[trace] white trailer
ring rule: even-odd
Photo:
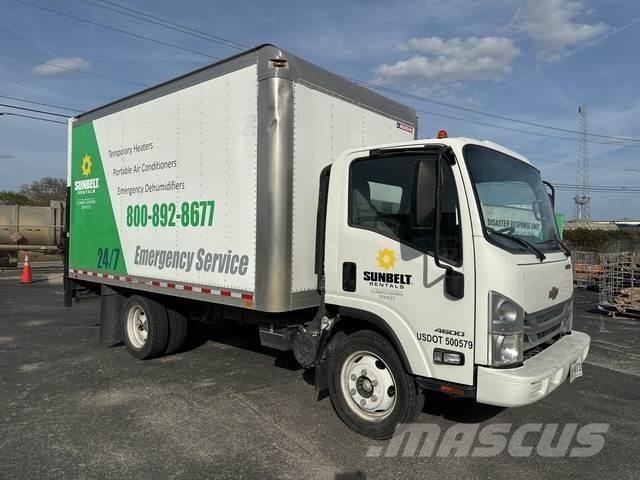
[[[465,139],[416,140],[416,112],[272,46],[265,45],[75,117],[69,125],[69,206],[66,302],[82,287],[102,295],[101,336],[105,343],[124,342],[134,357],[150,358],[178,350],[185,339],[188,319],[207,321],[239,321],[257,325],[263,345],[293,352],[303,367],[316,367],[316,388],[328,388],[336,412],[353,430],[373,438],[389,438],[397,424],[409,422],[421,410],[424,389],[432,389],[494,405],[519,406],[541,399],[569,377],[578,377],[589,347],[589,336],[572,330],[572,268],[568,250],[559,241],[551,202],[537,170],[518,154],[488,142]]]

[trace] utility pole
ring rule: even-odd
[[[591,219],[590,214],[590,180],[588,150],[587,117],[587,106],[584,104],[579,107],[578,112],[580,116],[580,136],[578,150],[579,156],[578,161],[576,182],[577,188],[574,199],[575,205],[575,219],[581,221],[588,221]]]

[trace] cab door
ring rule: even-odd
[[[464,297],[455,299],[445,292],[445,268],[437,267],[434,257],[435,229],[413,228],[411,216],[418,161],[438,155],[439,147],[431,151],[394,151],[356,156],[332,169],[332,183],[337,175],[343,175],[344,180],[333,185],[343,191],[330,190],[330,205],[338,208],[331,235],[336,235],[336,242],[327,246],[327,263],[335,266],[333,274],[327,276],[327,303],[334,303],[373,314],[388,325],[396,337],[414,374],[469,385],[473,385],[474,341],[474,264],[471,232],[466,199],[456,185],[462,185],[459,170],[452,153],[441,162],[440,238],[439,251],[441,263],[464,275]],[[441,363],[445,353],[458,354],[460,365]],[[446,355],[449,361],[457,355]],[[337,195],[331,201],[331,192]]]

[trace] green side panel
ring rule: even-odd
[[[70,250],[70,268],[126,274],[127,270],[111,201],[93,125],[92,121],[72,129],[71,189]]]
[[[558,213],[555,214],[555,215],[557,227],[561,239],[563,238],[564,226],[564,218],[565,220],[564,214]]]

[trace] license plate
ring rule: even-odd
[[[582,365],[580,360],[579,360],[575,362],[570,366],[570,383],[573,383],[574,380],[582,376]]]

